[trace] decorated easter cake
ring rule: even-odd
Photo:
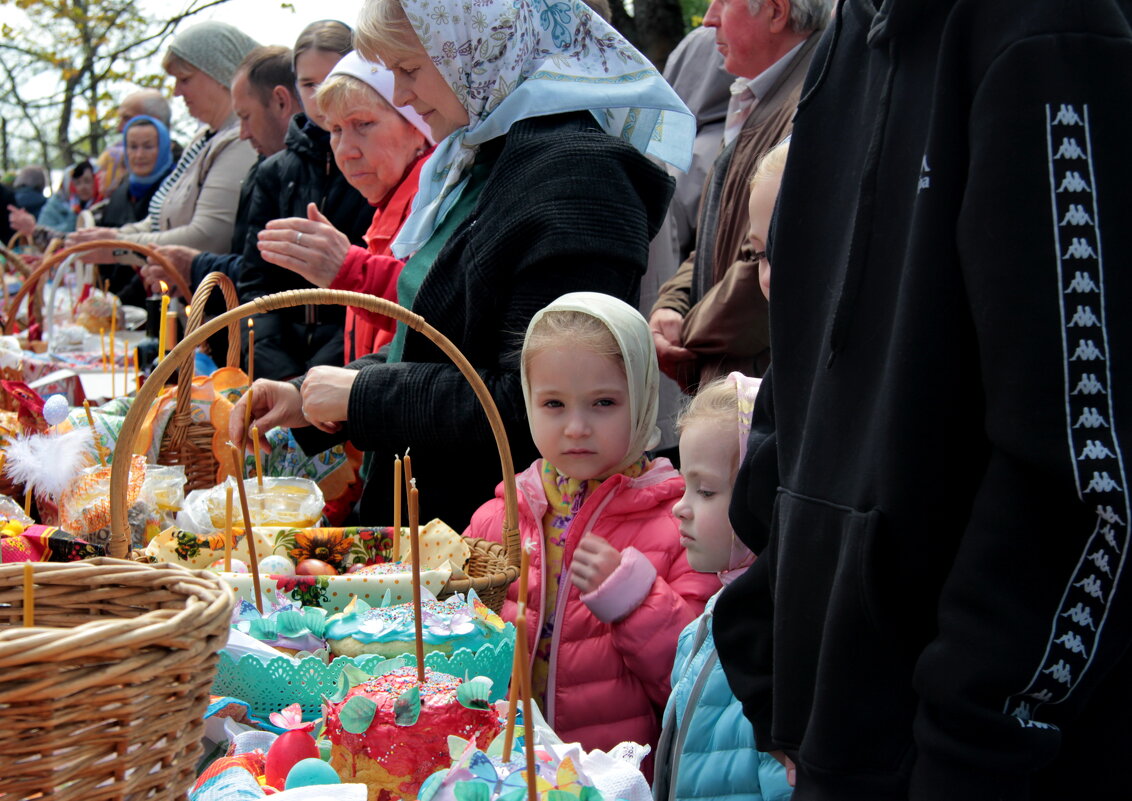
[[[375,654],[390,657],[413,652],[415,647],[415,623],[412,603],[372,607],[359,599],[354,599],[342,612],[329,618],[324,633],[334,656],[359,656],[363,654]],[[466,599],[457,594],[441,602],[430,596],[422,602],[422,622],[425,651],[451,654],[464,647],[476,653],[483,645],[492,644],[498,646],[508,635],[513,637],[513,628],[481,602],[473,592]]]
[[[337,694],[324,705],[325,734],[332,744],[330,762],[343,781],[360,781],[369,788],[368,801],[387,801],[416,798],[421,784],[430,774],[451,764],[448,736],[458,736],[485,747],[502,730],[498,714],[487,702],[491,682],[481,677],[464,682],[458,678],[426,668],[424,684],[419,684],[416,667],[399,666],[350,686],[354,680],[346,674]]]

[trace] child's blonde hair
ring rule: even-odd
[[[735,383],[726,375],[712,381],[700,389],[684,406],[677,418],[675,425],[677,435],[681,436],[689,426],[695,423],[715,423],[725,427],[734,428],[733,440],[738,446],[739,418],[739,405],[738,394]],[[739,450],[737,446],[732,457],[731,473],[733,478],[739,467]]]
[[[613,333],[601,319],[583,312],[570,310],[552,310],[542,315],[528,333],[523,346],[523,364],[524,368],[531,357],[546,349],[566,345],[615,359],[624,368],[624,356]]]
[[[787,138],[777,144],[761,156],[756,164],[749,181],[749,189],[770,179],[780,178],[784,171],[789,151],[790,139]]]

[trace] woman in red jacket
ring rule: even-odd
[[[522,382],[532,434],[542,458],[518,477],[521,540],[531,554],[527,623],[534,696],[555,732],[566,741],[606,750],[625,740],[656,745],[679,631],[702,612],[705,600],[721,587],[716,576],[693,571],[686,560],[671,509],[683,493],[684,481],[666,458],[649,459],[644,450],[659,436],[655,424],[659,381],[656,354],[645,318],[626,303],[605,294],[582,292],[565,295],[535,315],[528,329],[522,352]],[[465,535],[499,539],[504,508],[501,485],[494,499],[477,510]],[[518,587],[513,584],[503,614],[515,620]]]
[[[311,203],[307,218],[286,218],[269,222],[259,236],[259,249],[266,261],[293,270],[319,287],[360,292],[396,301],[396,286],[403,262],[393,257],[388,247],[409,214],[417,190],[420,169],[433,150],[430,128],[412,108],[392,105],[393,77],[387,68],[365,61],[353,51],[340,59],[314,97],[330,136],[336,163],[348,182],[376,207],[372,223],[365,236],[367,249],[354,246]],[[346,312],[345,363],[374,351],[391,340],[396,324],[387,318],[350,307]]]

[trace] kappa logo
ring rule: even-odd
[[[922,160],[917,187],[917,193],[931,187],[931,179],[930,177],[931,169],[924,153]]]
[[[1096,254],[1091,243],[1086,239],[1082,237],[1073,237],[1067,252],[1062,259],[1096,259]]]
[[[1078,305],[1074,315],[1068,324],[1068,327],[1096,327],[1100,326],[1100,322],[1093,311],[1091,307]]]
[[[1087,655],[1087,650],[1080,635],[1073,632],[1066,632],[1063,636],[1054,642],[1063,646],[1072,653],[1080,655]]]
[[[1095,625],[1093,621],[1091,608],[1079,602],[1072,608],[1061,614],[1061,617],[1068,617],[1074,624],[1085,626],[1095,631]]]
[[[1054,157],[1056,159],[1086,159],[1086,154],[1077,143],[1076,139],[1069,137],[1062,138],[1062,141],[1059,150]]]
[[[1075,193],[1080,192],[1092,192],[1091,188],[1078,171],[1067,170],[1060,185],[1057,189],[1057,193],[1071,192]]]
[[[1086,444],[1081,453],[1077,458],[1078,461],[1093,460],[1105,458],[1113,458],[1114,454],[1110,451],[1104,443],[1096,440],[1086,440]]]
[[[1107,394],[1104,386],[1094,374],[1090,373],[1083,373],[1076,387],[1071,393],[1073,395],[1081,394],[1086,395]]]
[[[1069,292],[1090,293],[1095,293],[1099,292],[1099,288],[1093,280],[1089,273],[1079,271],[1074,273],[1074,277],[1066,291],[1067,295]]]
[[[1054,125],[1082,126],[1084,123],[1076,111],[1073,105],[1067,104],[1061,104],[1057,115],[1053,121]]]
[[[1077,421],[1072,427],[1092,429],[1109,427],[1107,422],[1095,407],[1085,407]]]
[[[1111,477],[1107,472],[1102,471],[1098,472],[1094,472],[1091,480],[1084,492],[1101,492],[1122,491],[1122,489]]]
[[[1093,221],[1082,205],[1077,204],[1070,204],[1065,215],[1059,224],[1060,228],[1069,225],[1081,226],[1093,224]]]
[[[1079,341],[1077,349],[1070,358],[1070,361],[1090,360],[1104,360],[1104,356],[1093,340],[1087,340],[1083,339]]]
[[[1083,590],[1087,595],[1104,603],[1104,594],[1101,582],[1095,575],[1091,574],[1081,581],[1072,586]]]

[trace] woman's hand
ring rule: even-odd
[[[570,568],[571,582],[583,593],[593,592],[614,572],[621,562],[621,553],[600,536],[588,532],[580,541],[574,553]]]
[[[326,288],[331,284],[340,269],[350,247],[349,239],[332,225],[313,202],[308,207],[308,219],[293,217],[269,221],[258,235],[258,248],[265,261],[294,271],[318,287]]]
[[[178,275],[169,275],[165,267],[154,261],[147,261],[146,265],[141,268],[140,274],[147,291],[152,294],[161,293],[160,282],[165,281],[170,288],[177,285],[178,277],[184,286],[191,286],[191,267],[193,259],[202,251],[182,245],[159,246],[156,251],[167,260]]]
[[[36,223],[36,217],[25,210],[14,205],[8,205],[10,227],[24,236],[30,241],[32,237]]]
[[[323,365],[310,368],[303,382],[301,393],[302,399],[301,410],[307,421],[318,429],[328,433],[334,433],[340,430],[341,423],[347,419],[350,392],[359,372],[353,370]]]
[[[252,389],[253,404],[251,420],[251,425],[257,426],[261,434],[261,444],[266,447],[265,433],[276,427],[298,428],[309,425],[302,412],[302,399],[299,389],[290,383],[263,379],[255,380]],[[248,396],[246,392],[232,410],[229,421],[229,438],[238,448],[243,448],[245,443],[245,434],[244,423]]]
[[[67,235],[64,243],[66,247],[70,247],[92,241],[103,239],[118,239],[118,229],[98,227],[93,227],[76,231]],[[111,250],[107,248],[87,251],[82,254],[81,260],[89,264],[113,264],[116,260]]]

